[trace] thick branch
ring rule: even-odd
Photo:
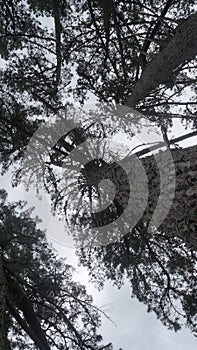
[[[148,147],[136,153],[135,152],[135,156],[140,157],[155,150],[163,147],[167,145],[166,144],[165,142],[160,142],[150,147]],[[193,132],[183,135],[173,139],[169,140],[169,144],[177,144],[179,142],[186,140],[188,138],[192,137],[197,136],[197,131],[193,131]]]
[[[167,46],[158,54],[146,68],[144,72],[139,80],[136,84],[133,91],[124,104],[130,107],[134,107],[138,102],[148,96],[150,92],[156,88],[161,84],[165,83],[167,79],[171,76],[173,72],[177,67],[194,58],[197,52],[197,13],[192,15],[182,22],[178,27],[174,36]]]
[[[57,90],[58,86],[58,85],[60,81],[61,73],[61,59],[62,61],[61,54],[61,25],[60,21],[59,4],[59,0],[58,2],[55,0],[54,3],[54,18],[55,26],[56,44],[56,59],[57,63],[56,68],[56,80],[55,84]]]
[[[7,305],[11,314],[20,326],[33,341],[37,347],[41,350],[46,350],[45,346],[39,338],[34,332],[27,324],[23,318],[22,318],[17,310],[9,298],[7,297],[6,299]]]
[[[16,280],[9,275],[6,276],[6,277],[8,288],[10,295],[13,295],[14,300],[17,308],[21,310],[23,312],[24,318],[28,325],[28,328],[32,330],[32,331],[36,336],[39,340],[42,345],[42,347],[40,347],[40,350],[50,350],[44,331],[43,331],[36,315],[30,302],[19,285]],[[13,311],[12,309],[11,312]]]
[[[145,54],[146,54],[152,41],[154,38],[154,37],[161,25],[163,17],[165,16],[173,2],[173,0],[167,0],[167,1],[161,13],[161,15],[156,22],[155,26],[154,27],[151,32],[151,26],[149,31],[145,40],[144,44],[142,48],[142,51],[139,57],[139,63],[140,61],[142,65],[142,69],[145,66],[146,62],[146,58]]]

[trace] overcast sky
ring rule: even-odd
[[[75,279],[86,285],[88,292],[93,295],[95,303],[98,307],[102,307],[104,310],[108,310],[108,314],[114,322],[114,324],[104,317],[100,331],[104,338],[105,342],[112,342],[115,350],[119,350],[120,346],[124,350],[164,350],[197,350],[197,345],[196,338],[187,330],[182,330],[177,333],[167,330],[155,316],[153,313],[147,314],[146,307],[140,303],[135,299],[131,299],[131,290],[128,282],[119,290],[108,282],[105,286],[103,290],[99,292],[89,281],[88,274],[85,268],[79,267],[73,246],[72,237],[65,236],[65,232],[61,223],[50,214],[50,203],[45,196],[41,202],[35,199],[34,192],[26,193],[22,185],[16,189],[12,189],[10,172],[5,176],[0,178],[0,188],[5,188],[8,192],[10,201],[22,199],[27,200],[29,206],[35,205],[35,212],[43,221],[41,227],[47,230],[47,236],[62,257],[67,257],[67,262],[76,267]],[[176,120],[171,136],[177,136],[186,132]],[[188,147],[192,142],[196,144],[196,140],[192,139],[181,144]],[[45,25],[51,25],[50,19],[46,19]],[[116,141],[122,141],[123,136],[120,134]],[[139,137],[138,142],[142,139]],[[126,143],[129,147],[129,142]]]
[[[17,189],[12,189],[11,182],[11,178],[10,173],[1,178],[1,188],[5,188],[8,192],[10,201],[21,199],[27,200],[29,206],[35,206],[35,215],[38,214],[43,221],[41,227],[47,230],[47,234],[48,238],[60,255],[67,258],[67,262],[76,267],[75,279],[86,285],[88,292],[93,295],[95,304],[99,307],[106,311],[114,323],[102,317],[103,322],[100,331],[106,342],[112,342],[115,349],[123,348],[123,350],[184,350],[186,349],[193,350],[197,348],[196,338],[187,330],[182,330],[177,333],[167,330],[155,316],[153,313],[147,313],[146,306],[138,302],[137,299],[131,299],[131,290],[128,282],[119,290],[107,282],[103,290],[99,292],[89,281],[88,273],[85,268],[79,267],[73,244],[72,237],[65,236],[65,231],[62,223],[52,216],[50,212],[50,201],[44,196],[41,202],[37,200],[33,191],[27,193],[21,184]],[[183,130],[177,122],[176,130],[173,130],[172,135],[182,134]],[[187,146],[189,142],[185,141],[184,146]],[[192,142],[196,143],[196,140],[192,140]]]
[[[78,262],[74,249],[54,240],[54,229],[58,234],[58,222],[55,226],[54,217],[51,216],[51,220],[46,220],[46,216],[42,217],[42,212],[40,209],[39,215],[43,220],[43,227],[47,229],[48,234],[48,238],[60,255],[67,258],[67,262],[76,268],[75,279],[86,285],[88,293],[93,295],[95,305],[102,308],[110,317],[114,323],[103,317],[102,318],[102,326],[100,331],[107,343],[112,342],[115,350],[119,350],[120,346],[124,350],[170,350],[196,350],[197,346],[196,339],[189,330],[182,330],[177,333],[167,330],[155,316],[153,313],[147,313],[146,306],[138,302],[137,299],[131,299],[131,290],[128,282],[119,290],[108,282],[105,285],[104,289],[100,292],[94,287],[92,283],[88,282],[89,278],[86,269],[78,266]],[[9,191],[9,200],[17,200],[21,195],[21,187],[16,190]],[[10,188],[10,179],[4,177],[1,181],[1,188]]]

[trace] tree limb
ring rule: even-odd
[[[197,13],[195,13],[182,22],[177,28],[176,32],[174,36],[167,46],[157,55],[153,59],[147,66],[138,82],[136,84],[130,96],[125,100],[124,104],[129,107],[134,107],[140,101],[147,97],[151,91],[157,88],[160,84],[164,84],[168,78],[172,75],[173,71],[179,66],[187,61],[191,61],[195,56],[197,52]]]
[[[62,61],[61,54],[61,25],[60,18],[59,5],[59,1],[55,0],[53,2],[54,9],[53,10],[53,11],[55,26],[56,46],[56,62],[57,60],[56,68],[56,72],[55,91],[55,95],[57,92],[58,84],[59,84],[61,76],[61,59]]]
[[[166,144],[163,142],[159,142],[161,143],[157,143],[157,144],[150,147],[148,147],[136,153],[135,152],[135,156],[140,157],[150,152],[165,146]],[[169,144],[175,144],[184,140],[191,137],[196,136],[197,136],[197,131],[193,131],[193,132],[180,136],[171,140],[169,140]]]
[[[20,315],[15,307],[7,295],[6,300],[6,301],[9,311],[14,318],[20,326],[33,341],[37,347],[41,350],[46,350],[46,348],[45,346],[36,334],[28,325],[25,321]],[[49,349],[48,347],[47,349]]]
[[[28,326],[33,332],[37,337],[42,345],[39,349],[42,350],[50,350],[44,331],[43,331],[35,313],[32,306],[30,301],[28,299],[19,285],[16,280],[9,275],[7,275],[6,278],[7,283],[10,296],[11,295],[13,295],[14,300],[17,307],[18,308],[22,311],[26,322],[27,322]],[[11,312],[13,311],[12,309]]]
[[[141,53],[139,57],[139,63],[143,69],[146,64],[146,58],[145,54],[146,54],[153,39],[158,30],[161,25],[161,18],[163,19],[164,15],[165,16],[173,2],[175,1],[173,0],[167,0],[167,1],[161,13],[161,15],[156,22],[155,26],[154,27],[151,32],[151,26],[148,32],[142,48]]]

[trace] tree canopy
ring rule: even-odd
[[[5,167],[22,156],[24,148],[41,120],[53,115],[66,106],[69,98],[73,97],[78,101],[84,101],[87,96],[87,92],[92,92],[100,101],[113,101],[117,103],[125,103],[137,109],[156,124],[169,129],[172,125],[173,118],[179,118],[184,122],[196,125],[195,108],[196,102],[194,96],[196,80],[194,77],[196,45],[196,15],[194,11],[194,1],[168,0],[164,3],[159,1],[92,1],[52,1],[48,2],[1,0],[0,36],[2,65],[1,72],[1,159]],[[117,120],[116,124],[128,133],[130,129],[127,122]],[[144,90],[144,95],[138,95],[137,100],[130,102],[140,90]],[[162,71],[164,76],[158,73]],[[154,78],[151,72],[155,72]]]
[[[148,232],[146,220],[142,221],[124,237],[115,243],[94,249],[88,240],[79,253],[81,263],[89,267],[94,278],[95,271],[99,271],[99,286],[103,283],[102,277],[112,279],[117,285],[121,284],[125,275],[130,280],[133,294],[141,301],[147,304],[149,311],[153,310],[161,321],[170,328],[178,330],[183,323],[195,332],[196,294],[196,254],[193,249],[196,244],[196,165],[195,159],[196,147],[179,151],[180,145],[174,145],[175,141],[169,139],[169,133],[175,120],[181,121],[184,126],[191,129],[190,137],[196,136],[196,80],[195,76],[197,44],[197,15],[195,11],[195,1],[173,0],[160,1],[154,0],[143,1],[111,0],[69,0],[33,1],[0,0],[0,54],[1,58],[0,99],[0,160],[3,172],[14,168],[14,173],[18,175],[26,148],[30,140],[40,126],[54,120],[58,112],[73,108],[72,103],[84,104],[91,92],[100,102],[109,102],[114,109],[119,104],[134,108],[149,120],[152,126],[160,129],[167,145],[174,148],[175,157],[182,152],[183,158],[179,163],[177,177],[177,198],[178,206],[173,207],[168,224],[163,230]],[[80,176],[70,175],[77,183],[77,194],[67,198],[63,193],[60,179],[54,176],[55,172],[59,175],[63,163],[69,173],[68,154],[87,138],[98,140],[122,130],[128,137],[133,138],[132,119],[121,117],[112,120],[110,124],[101,118],[99,127],[90,125],[84,122],[81,128],[76,128],[68,135],[63,135],[52,148],[44,174],[46,188],[51,195],[56,210],[59,202],[64,201],[63,211],[70,210],[73,221],[88,220],[85,216],[81,218],[78,209],[72,207],[73,199],[79,195],[79,203],[85,192],[91,206],[98,194],[98,183],[94,183],[92,174],[107,168],[109,161],[96,160],[80,172]],[[86,331],[81,339],[80,331],[69,326],[61,311],[57,315],[52,304],[48,305],[47,301],[43,299],[36,283],[37,274],[28,275],[27,266],[14,276],[5,266],[5,275],[8,285],[16,282],[15,277],[19,278],[18,285],[22,294],[27,291],[30,302],[40,301],[47,316],[50,311],[53,316],[51,325],[57,317],[56,329],[50,329],[50,318],[44,321],[49,327],[48,342],[52,344],[50,337],[52,333],[60,340],[62,329],[60,323],[63,316],[70,346],[95,347],[97,336],[88,315],[82,317],[89,326],[86,333],[91,335],[91,343],[85,346]],[[23,254],[29,256],[40,273],[40,283],[43,284],[50,270],[46,263],[50,256],[53,273],[58,269],[62,270],[57,283],[57,301],[55,293],[52,300],[61,304],[66,279],[69,286],[69,300],[73,298],[72,291],[73,286],[69,272],[64,278],[64,269],[59,260],[53,259],[50,250],[39,251],[39,259],[26,245],[26,238],[21,236],[19,246],[8,245],[11,256],[3,256],[4,260],[16,255],[27,261]],[[119,214],[120,207],[116,203],[115,208],[99,219],[102,225],[108,219],[114,220]],[[11,294],[9,303],[13,321],[16,306],[20,311],[16,316],[21,321],[21,302],[14,306]],[[150,178],[159,186],[157,169],[148,165]],[[15,209],[2,204],[2,213],[6,212],[16,221]],[[28,228],[36,225],[24,215],[23,222],[28,237],[29,233]],[[188,233],[192,232],[193,247],[189,247],[184,245]],[[139,159],[144,158],[144,162],[151,165],[146,156],[146,150],[136,154]],[[79,286],[79,299],[88,299],[83,288]],[[36,303],[36,312],[44,317],[42,308]],[[80,157],[75,160],[75,164],[81,164],[84,154],[80,152]],[[36,231],[41,244],[45,239],[40,231]],[[11,323],[13,332],[19,327],[15,323]],[[46,341],[41,331],[41,343]],[[24,252],[20,248],[20,243],[25,246]],[[95,257],[95,270],[91,269]],[[76,121],[76,116],[74,111],[72,120]],[[12,222],[3,222],[3,227]],[[86,312],[78,306],[80,313]],[[76,306],[78,300],[72,299]],[[6,234],[13,234],[11,229]],[[189,152],[192,156],[186,159]],[[17,181],[23,180],[18,176]],[[51,279],[50,284],[56,283]]]
[[[177,331],[184,326],[188,327],[196,337],[196,327],[197,323],[196,316],[197,312],[196,308],[197,304],[196,295],[196,252],[187,249],[179,237],[170,237],[167,241],[165,235],[157,230],[148,233],[146,224],[141,221],[138,225],[126,235],[115,242],[101,247],[92,246],[86,242],[78,249],[78,254],[81,264],[87,267],[90,273],[91,279],[99,288],[102,288],[106,280],[111,280],[116,287],[120,288],[127,279],[131,285],[132,297],[137,297],[138,300],[146,305],[148,313],[153,311],[161,322],[170,329]]]
[[[7,203],[5,191],[1,190],[0,221],[0,263],[1,272],[0,277],[2,286],[0,291],[1,299],[1,309],[5,306],[5,312],[1,314],[1,349],[38,349],[42,350],[53,349],[111,349],[111,344],[105,347],[101,345],[102,337],[96,330],[100,325],[100,311],[94,306],[92,297],[87,294],[85,287],[76,282],[72,278],[73,268],[60,258],[46,239],[45,233],[37,227],[39,222],[38,218],[32,219],[30,215],[32,210],[25,208],[24,202],[12,203]],[[2,325],[3,314],[5,319]]]

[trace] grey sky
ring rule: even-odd
[[[123,350],[183,350],[187,349],[192,350],[196,350],[197,346],[196,340],[189,330],[182,330],[177,333],[167,330],[155,316],[153,313],[147,313],[146,306],[141,304],[135,299],[130,299],[131,292],[130,287],[127,283],[119,290],[107,282],[103,290],[99,292],[89,281],[88,273],[85,268],[78,267],[78,262],[73,248],[68,247],[61,242],[65,240],[65,233],[62,228],[62,223],[60,222],[50,214],[50,204],[45,197],[39,204],[35,198],[33,192],[27,194],[21,185],[16,189],[12,189],[11,184],[11,177],[9,172],[6,176],[0,178],[0,187],[6,189],[9,194],[9,200],[13,201],[20,199],[28,200],[28,204],[36,206],[35,214],[39,215],[43,222],[41,226],[47,230],[48,237],[51,242],[60,255],[67,258],[67,262],[76,267],[76,271],[74,278],[87,286],[88,292],[93,295],[95,303],[98,307],[102,307],[104,310],[108,310],[108,314],[112,320],[116,323],[116,326],[111,322],[103,317],[102,326],[100,330],[106,342],[112,342],[115,349],[123,348]],[[171,136],[183,134],[184,130],[176,120]],[[66,243],[72,245],[72,238],[67,236]],[[184,146],[191,145],[191,139],[189,142],[185,141]],[[51,25],[50,19],[47,19],[45,25]],[[56,237],[57,241],[54,241],[54,231]],[[122,137],[120,134],[118,140]],[[196,141],[192,140],[192,143]]]
[[[103,290],[99,292],[89,281],[88,273],[85,268],[79,267],[76,255],[74,249],[67,246],[72,244],[72,237],[65,238],[65,232],[62,223],[52,216],[50,212],[50,201],[44,196],[42,202],[35,198],[35,194],[31,191],[27,193],[21,184],[18,188],[12,189],[11,184],[11,177],[10,173],[1,178],[0,187],[5,188],[8,192],[10,201],[18,200],[20,198],[28,201],[28,206],[35,206],[35,211],[34,215],[38,215],[43,221],[41,227],[47,230],[48,239],[53,243],[53,245],[60,255],[67,258],[67,262],[76,267],[75,279],[86,285],[88,292],[93,295],[95,304],[107,312],[111,319],[115,322],[116,326],[108,320],[102,317],[103,322],[100,331],[106,342],[112,342],[115,349],[123,348],[123,350],[159,350],[183,350],[187,349],[192,350],[196,349],[197,344],[196,340],[189,330],[182,330],[177,333],[167,330],[155,316],[153,313],[147,313],[146,306],[141,304],[135,299],[131,299],[131,289],[127,282],[120,290],[112,286],[110,282],[107,282]],[[172,130],[175,135],[184,133],[182,127],[176,123],[176,130]],[[183,146],[189,145],[186,141]],[[56,242],[54,239],[56,236]]]

